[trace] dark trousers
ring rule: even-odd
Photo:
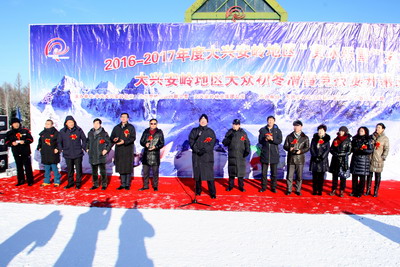
[[[292,188],[293,184],[294,174],[296,174],[296,192],[300,193],[301,191],[302,182],[303,172],[304,165],[288,165],[287,182],[287,190],[288,192],[292,192]]]
[[[76,185],[81,185],[82,177],[82,157],[78,157],[80,158],[72,159],[64,159],[66,160],[68,176],[68,185],[73,185],[74,183],[74,168],[75,166],[76,176]]]
[[[14,157],[17,169],[17,179],[18,183],[24,183],[25,181],[25,174],[26,176],[26,180],[28,184],[32,185],[34,181],[33,178],[33,174],[31,162],[31,158],[30,156],[18,155],[14,155]]]
[[[108,183],[106,172],[106,164],[104,163],[100,163],[102,164],[91,165],[92,169],[92,177],[93,185],[97,187],[99,186],[99,178],[98,171],[100,171],[101,181],[102,188],[103,187],[107,187]]]
[[[366,177],[365,175],[359,175],[353,174],[352,177],[352,194],[355,196],[361,196],[364,192],[365,183]]]
[[[332,173],[332,191],[335,191],[337,189],[339,176],[338,177],[338,173]],[[346,178],[340,178],[340,190],[343,191],[345,190],[346,186]]]
[[[127,174],[120,174],[120,179],[122,188],[123,187],[130,187],[131,183],[131,173]]]
[[[239,189],[243,189],[244,187],[244,178],[242,177],[238,177],[238,181]],[[233,188],[234,186],[234,181],[235,177],[234,176],[230,176],[229,179],[229,188]]]
[[[270,164],[262,163],[262,179],[261,188],[265,190],[267,186],[267,180],[268,166],[270,166],[271,174],[270,176],[271,180],[271,189],[276,189],[277,183],[277,164]]]
[[[143,164],[143,188],[149,188],[149,183],[150,169],[152,170],[153,178],[153,188],[158,188],[159,176],[159,166],[157,165],[152,166]]]
[[[325,172],[312,172],[313,189],[313,193],[315,194],[319,194],[322,193],[323,189],[324,181]]]
[[[374,195],[376,195],[377,197],[379,189],[381,180],[381,173],[379,173],[375,172],[375,180],[374,191]],[[372,178],[374,173],[372,172],[370,172],[370,174],[367,178],[367,186],[366,193],[369,194],[370,194],[370,191],[372,183]]]
[[[215,182],[214,179],[213,180],[207,181],[208,185],[208,189],[210,193],[211,196],[215,196],[216,194]],[[195,190],[196,194],[200,194],[202,191],[201,182],[203,181],[199,180],[196,180],[195,186]]]

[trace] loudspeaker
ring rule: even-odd
[[[7,131],[8,129],[8,120],[6,115],[0,115],[0,131]]]
[[[8,168],[8,153],[6,152],[1,152],[0,155],[0,173],[3,172],[5,172]]]
[[[8,150],[8,148],[5,143],[6,132],[4,131],[2,132],[0,132],[0,152],[4,152]]]

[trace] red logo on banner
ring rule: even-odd
[[[246,15],[245,14],[243,8],[239,6],[231,6],[226,12],[226,18],[230,18],[228,17],[232,16],[232,21],[235,22],[238,20],[244,19]]]
[[[62,55],[64,55],[69,51],[69,47],[68,47],[63,39],[59,38],[53,38],[47,42],[44,49],[44,53],[46,57],[51,58],[57,61],[58,63],[62,59],[68,59],[70,58]]]

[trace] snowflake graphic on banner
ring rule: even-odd
[[[243,104],[243,108],[247,110],[250,109],[252,104],[248,101],[247,101]]]

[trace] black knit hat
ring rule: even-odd
[[[234,119],[232,123],[232,124],[236,125],[240,125],[241,123],[239,119]]]
[[[17,118],[12,118],[10,122],[10,125],[15,124],[13,123],[17,123],[21,124],[20,120]]]
[[[203,118],[204,118],[208,121],[206,122],[210,121],[208,120],[208,116],[206,114],[202,114],[199,119],[199,121]]]
[[[347,127],[346,126],[342,126],[339,128],[339,132],[342,131],[346,133],[350,132],[349,131]]]
[[[293,126],[303,126],[303,123],[299,120],[297,120],[293,122]]]

